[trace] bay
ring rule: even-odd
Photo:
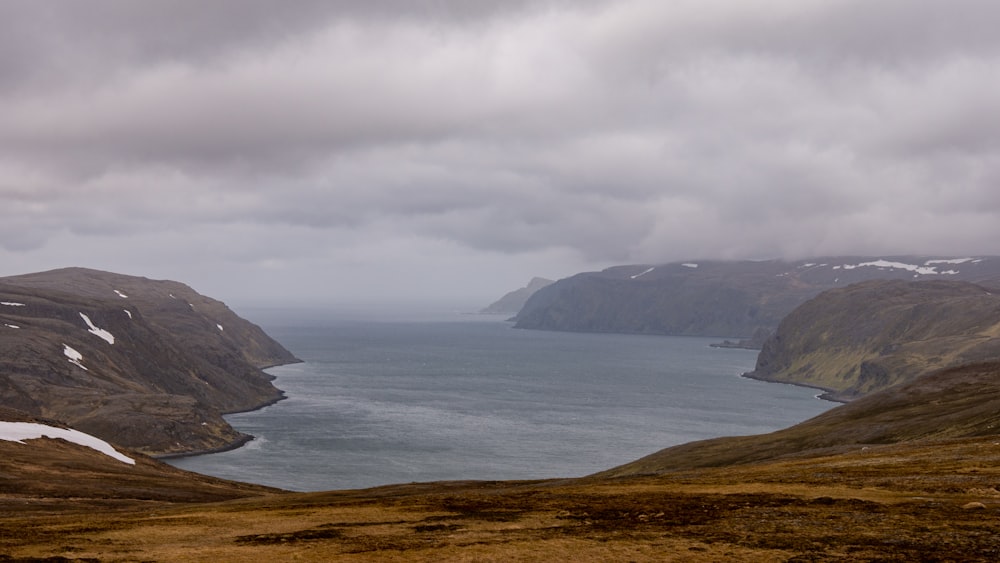
[[[672,445],[719,436],[763,433],[786,427],[825,411],[835,404],[815,398],[816,390],[747,379],[739,375],[754,368],[756,351],[710,348],[713,338],[547,332],[514,329],[500,317],[456,314],[401,318],[306,314],[293,318],[279,316],[260,323],[266,331],[305,362],[268,369],[289,398],[262,409],[225,417],[237,429],[257,437],[245,446],[228,452],[169,460],[176,467],[216,476],[301,491],[363,488],[394,483],[471,479],[496,480],[583,476],[624,463]]]

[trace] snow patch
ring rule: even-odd
[[[16,307],[22,307],[26,305],[24,303],[12,302],[0,302],[0,305]]]
[[[220,324],[218,324],[216,325],[219,331],[223,331],[224,329],[222,325]]]
[[[89,327],[88,333],[89,332],[105,340],[110,344],[114,344],[115,340],[114,336],[106,330],[98,328],[93,324],[88,316],[81,312],[80,315]]]
[[[646,270],[638,274],[630,276],[630,279],[635,279],[642,276],[647,274],[655,270],[655,267],[651,267]]]
[[[863,267],[875,267],[881,269],[900,269],[913,272],[919,275],[957,274],[959,272],[952,270],[939,273],[935,267],[923,266],[883,260],[876,260],[876,261],[861,263],[853,265],[848,265],[836,266],[832,269],[840,269],[851,270]]]
[[[5,326],[12,329],[19,329],[20,327],[18,325],[8,324],[5,323],[4,327]]]
[[[64,343],[64,350],[63,352],[66,357],[69,358],[69,362],[81,368],[86,371],[90,370],[82,364],[83,356],[80,352],[69,346]]]
[[[800,266],[800,268],[810,268],[817,265],[814,263],[805,263]]]
[[[38,423],[20,422],[0,422],[0,440],[11,441],[24,444],[24,440],[38,439],[45,437],[63,440],[93,449],[103,454],[111,457],[126,464],[135,465],[135,460],[120,453],[106,442],[88,434],[76,430],[59,428]]]
[[[924,265],[943,264],[960,264],[975,261],[970,257],[968,258],[946,259],[930,260],[926,261]]]
[[[133,319],[132,311],[125,309],[122,310],[128,315],[129,319]]]
[[[119,297],[124,298],[128,298],[128,296],[119,290],[115,289],[114,291]]]
[[[683,263],[682,266],[690,268],[697,268],[700,266],[696,263]]]

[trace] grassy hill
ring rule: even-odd
[[[840,400],[850,400],[949,366],[1000,359],[1000,295],[990,289],[967,282],[875,280],[825,292],[794,310],[782,321],[777,330],[764,344],[751,377],[765,380],[807,385],[827,390],[829,397]]]

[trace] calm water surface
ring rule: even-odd
[[[710,348],[713,338],[586,334],[518,330],[498,317],[453,315],[444,318],[397,320],[346,320],[335,317],[257,322],[305,363],[269,369],[289,398],[260,410],[226,417],[238,430],[257,436],[250,444],[230,452],[171,460],[177,467],[217,476],[302,491],[369,487],[391,483],[461,479],[516,479],[581,476],[619,465],[671,445],[710,437],[762,433],[798,423],[835,405],[815,398],[815,390],[746,379],[738,375],[753,368],[757,352]]]

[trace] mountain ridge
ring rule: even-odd
[[[692,261],[653,265],[616,266],[597,272],[584,272],[557,281],[533,294],[515,318],[515,328],[565,331],[681,335],[747,339],[761,330],[773,331],[784,317],[802,303],[826,290],[872,279],[953,279],[1000,287],[1000,258],[991,256],[946,257],[935,256],[839,256],[798,260],[734,261]]]
[[[239,317],[221,302],[202,295],[184,284],[79,268],[64,269],[0,278],[0,404],[33,415],[57,419],[95,436],[147,454],[165,455],[211,451],[236,446],[250,439],[227,424],[221,414],[255,409],[284,398],[263,368],[298,360],[257,326]]]

